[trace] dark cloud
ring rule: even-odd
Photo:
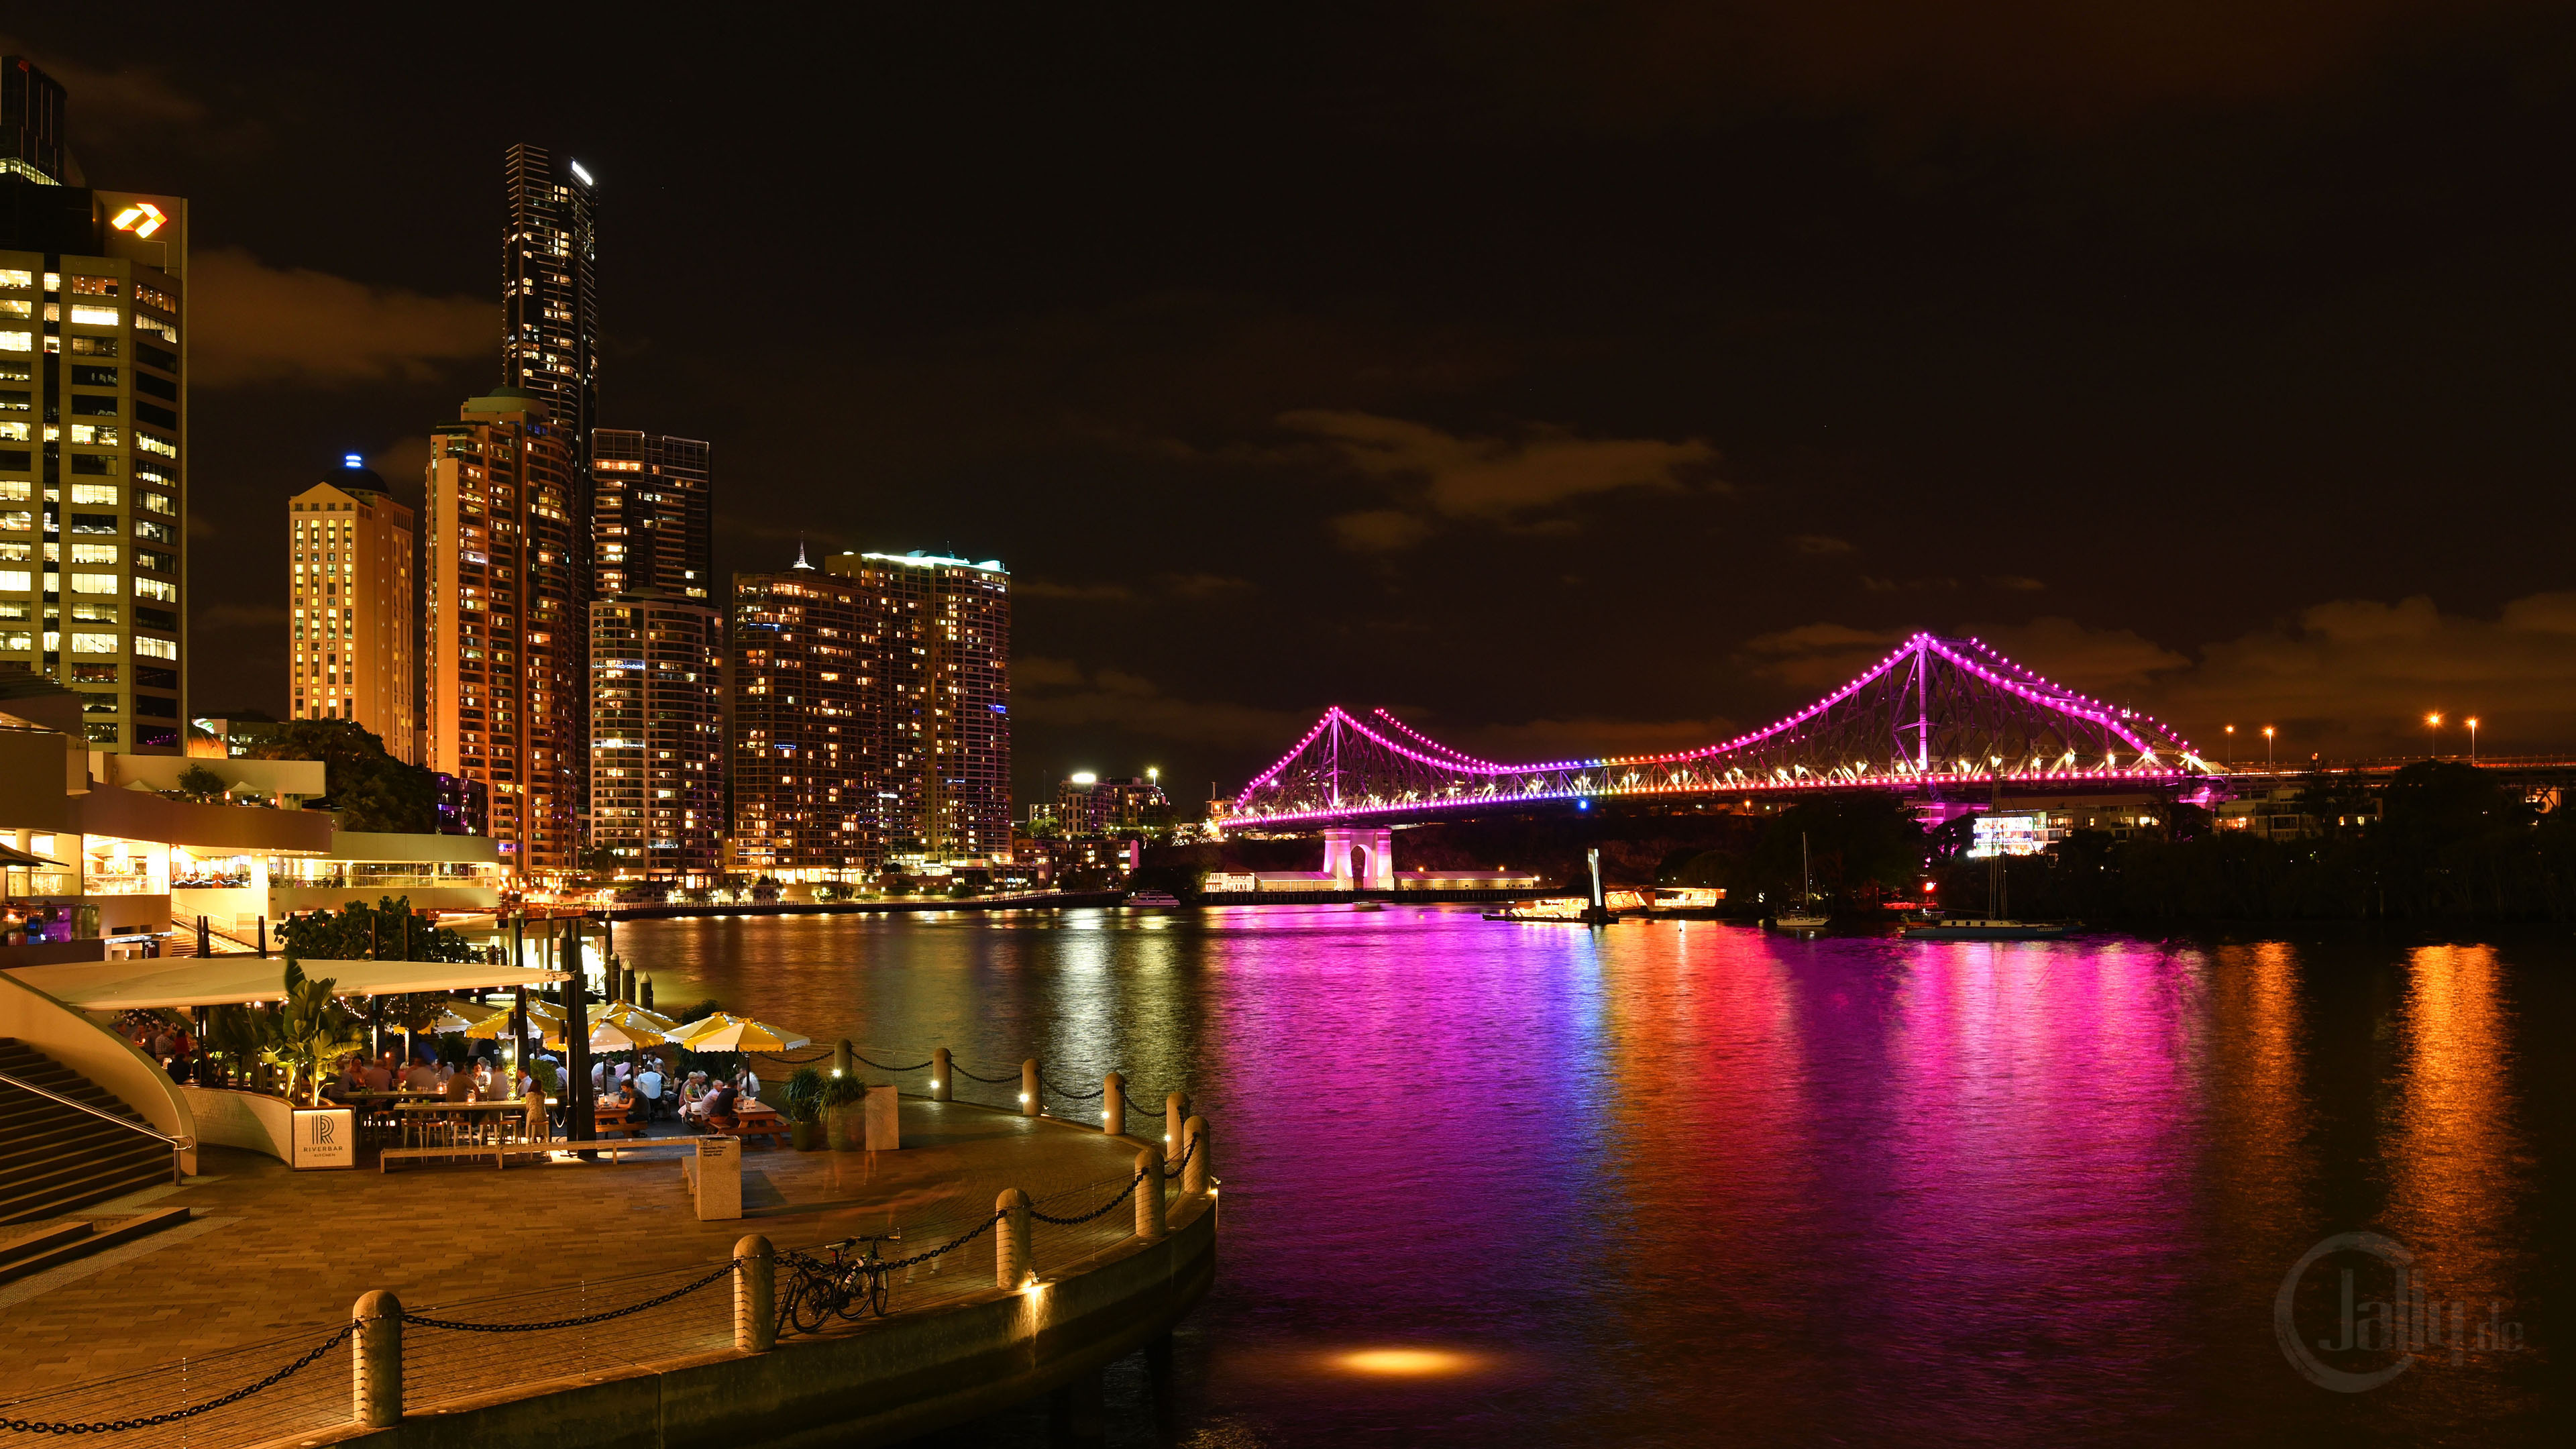
[[[1085,669],[1071,661],[1022,657],[1014,662],[1013,721],[1076,736],[1098,734],[1235,751],[1256,751],[1275,741],[1290,742],[1312,722],[1294,712],[1169,695],[1143,676],[1113,668]]]
[[[496,302],[469,297],[432,298],[397,287],[373,286],[317,270],[270,267],[239,248],[219,248],[199,253],[191,262],[191,358],[196,386],[207,389],[280,382],[327,387],[444,377],[460,362],[498,357],[502,313]]]
[[[2276,102],[2341,86],[2397,47],[2433,45],[2492,16],[2540,8],[2517,0],[2191,0],[2159,5],[2069,4],[2043,0],[1962,0],[1937,6],[1893,0],[1627,0],[1582,5],[1518,0],[1456,7],[1450,36],[1456,55],[1549,116],[1630,133],[1723,122],[1768,101],[1852,109],[1913,124],[1955,122],[2006,126],[2093,127],[2149,111]]]
[[[1717,452],[1703,440],[1583,438],[1564,428],[1532,424],[1507,437],[1461,437],[1425,424],[1359,412],[1308,409],[1281,414],[1280,425],[1323,441],[1359,474],[1396,490],[1401,506],[1341,515],[1332,520],[1339,540],[1351,548],[1387,550],[1406,548],[1428,536],[1441,522],[1462,520],[1541,527],[1565,523],[1536,515],[1586,496],[1636,489],[1675,492],[1712,482]]]

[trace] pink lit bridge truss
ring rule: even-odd
[[[2084,789],[2176,785],[2216,773],[2178,733],[2151,717],[2054,684],[1975,639],[1958,639],[1917,634],[1858,677],[1783,720],[1723,743],[1667,754],[1512,765],[1479,759],[1432,740],[1379,709],[1364,719],[1332,706],[1300,742],[1238,795],[1227,828],[1365,820],[1528,803],[1869,789],[1985,791],[1995,787]]]

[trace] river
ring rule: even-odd
[[[1486,922],[1467,909],[1414,908],[677,920],[620,924],[615,944],[669,1007],[706,997],[900,1066],[943,1044],[987,1077],[1036,1054],[1068,1086],[1115,1066],[1144,1091],[1186,1086],[1211,1121],[1225,1197],[1220,1284],[1181,1335],[1179,1405],[1163,1441],[1215,1447],[1371,1442],[1452,1445],[1958,1442],[2531,1443],[2568,1421],[2553,1305],[2566,1301],[2575,945],[2565,930],[2524,929],[2436,943],[2313,930],[2267,938],[1912,944],[1862,934],[1797,940],[1714,922],[1579,927]],[[1133,1359],[1111,1375],[1111,1443],[1157,1443]],[[940,1445],[1044,1443],[1037,1410],[939,1436]],[[2297,1274],[2281,1332],[2283,1281],[2329,1235],[2361,1232],[2392,1242],[2337,1250]],[[2373,1303],[2396,1315],[2373,1353]],[[2356,1312],[2339,1307],[2343,1272],[2357,1274]]]

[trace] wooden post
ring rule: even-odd
[[[570,974],[564,984],[566,995],[566,1057],[573,1079],[565,1085],[563,1097],[566,1107],[567,1136],[578,1143],[595,1140],[595,1098],[590,1081],[589,1025],[585,981],[580,960],[579,917],[566,919],[563,940]]]
[[[514,1036],[513,1071],[527,1070],[529,1060],[529,1018],[527,989],[523,980],[514,987],[513,1028]],[[515,1080],[511,1085],[511,1096],[518,1094]]]
[[[996,1286],[1006,1290],[1019,1290],[1031,1275],[1030,1200],[1024,1191],[1014,1188],[1002,1191],[997,1197],[996,1210],[1004,1215],[996,1226]]]
[[[1103,1134],[1114,1137],[1124,1135],[1126,1102],[1123,1076],[1115,1071],[1104,1075],[1102,1126]]]
[[[402,1308],[394,1292],[377,1289],[361,1296],[352,1314],[358,1325],[353,1335],[353,1420],[365,1428],[390,1428],[398,1424],[403,1414]]]
[[[1020,1114],[1025,1117],[1035,1117],[1041,1115],[1043,1109],[1040,1078],[1041,1072],[1039,1061],[1033,1057],[1023,1061],[1020,1100]]]
[[[1184,1124],[1184,1149],[1186,1156],[1182,1170],[1181,1191],[1185,1194],[1204,1194],[1209,1191],[1212,1170],[1208,1123],[1203,1116],[1192,1115]]]
[[[1138,1153],[1134,1161],[1134,1170],[1143,1179],[1136,1183],[1134,1194],[1135,1235],[1148,1241],[1157,1241],[1165,1235],[1166,1221],[1164,1158],[1160,1150],[1149,1146]]]
[[[845,1038],[839,1040],[834,1047],[832,1075],[837,1078],[855,1076],[854,1048],[850,1041]]]
[[[738,1240],[733,1254],[737,1264],[734,1292],[735,1326],[735,1348],[744,1353],[766,1352],[774,1346],[776,1331],[775,1292],[775,1256],[773,1246],[764,1235],[748,1235]]]
[[[1176,1091],[1167,1096],[1165,1132],[1162,1145],[1166,1154],[1177,1154],[1182,1148],[1182,1134],[1184,1125],[1190,1114],[1190,1100],[1186,1093]]]
[[[938,1102],[947,1102],[952,1100],[953,1093],[951,1051],[944,1046],[935,1049],[931,1071],[930,1095],[932,1100]]]

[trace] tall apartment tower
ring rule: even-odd
[[[726,759],[723,743],[723,620],[715,608],[660,589],[642,588],[589,604],[591,729],[589,831],[590,848],[610,851],[618,876],[708,885],[721,869]]]
[[[423,565],[427,601],[424,661],[428,700],[425,762],[434,770],[489,785],[489,829],[507,861],[523,873],[574,869],[588,768],[585,578],[575,518],[577,467],[570,433],[553,425],[547,404],[524,390],[506,387],[463,403],[459,422],[434,428],[425,483],[427,522]]]
[[[595,285],[596,239],[594,220],[595,183],[578,162],[532,145],[514,143],[504,156],[507,203],[503,266],[504,319],[503,380],[547,403],[552,421],[570,437],[577,469],[584,467],[597,407],[598,320]]]
[[[1008,855],[1011,841],[1008,657],[1011,616],[1008,575],[998,561],[971,562],[914,552],[904,555],[841,552],[827,560],[827,570],[856,583],[878,609],[883,665],[872,712],[878,732],[880,828],[889,860],[944,861]]]
[[[348,455],[338,476],[301,492],[289,501],[291,718],[350,720],[379,735],[388,753],[408,763],[421,764],[416,613],[416,532],[413,512],[386,492],[382,480],[356,455]]]
[[[877,688],[877,619],[873,599],[854,581],[813,569],[801,559],[793,571],[734,574],[732,598],[732,848],[735,866],[790,881],[847,880],[875,875],[884,860],[877,832],[877,730],[867,711]]]
[[[594,597],[607,598],[629,590],[658,589],[686,599],[710,600],[712,548],[710,450],[708,442],[603,427],[592,434],[592,585]]]
[[[186,629],[187,203],[180,198],[72,186],[64,140],[64,89],[23,57],[0,56],[0,672],[42,672],[83,696],[83,730],[93,748],[175,755],[184,752]]]

